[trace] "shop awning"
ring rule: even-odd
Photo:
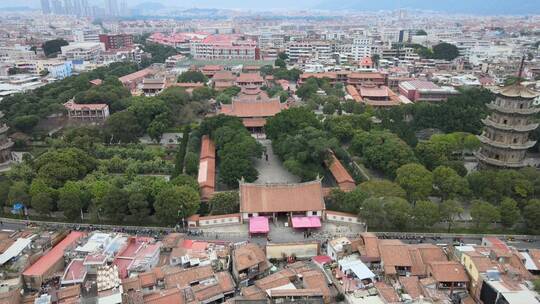
[[[317,216],[307,216],[305,217],[292,217],[292,224],[293,228],[317,228],[321,227],[321,222],[319,217]]]
[[[259,216],[257,217],[251,217],[249,220],[249,231],[251,234],[255,233],[268,233],[269,231],[269,227],[268,218],[266,217]]]

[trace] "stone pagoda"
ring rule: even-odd
[[[9,128],[5,123],[1,122],[0,123],[0,164],[3,164],[8,162],[12,160],[11,153],[11,149],[14,144],[13,142],[7,135]],[[1,111],[0,114],[0,119],[2,119],[4,115]]]
[[[483,133],[478,137],[482,145],[476,156],[480,163],[481,167],[504,168],[518,168],[526,166],[530,164],[526,158],[526,154],[527,150],[535,145],[536,141],[529,140],[529,133],[537,128],[538,124],[533,121],[533,115],[540,111],[540,108],[534,107],[533,102],[540,94],[518,83],[512,85],[506,86],[497,90],[495,100],[486,106],[492,111],[490,115],[482,121],[485,126]]]

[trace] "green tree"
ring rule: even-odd
[[[500,220],[500,214],[498,209],[493,205],[487,202],[479,200],[472,201],[471,211],[470,211],[473,222],[475,223],[476,229],[483,231],[492,223]]]
[[[412,209],[410,203],[406,200],[402,198],[394,197],[387,197],[383,199],[384,203],[384,207],[386,215],[387,220],[392,224],[392,226],[400,231],[405,229],[408,225],[411,219]]]
[[[468,183],[467,179],[460,176],[452,169],[448,167],[444,166],[438,166],[433,172],[433,184],[440,194],[443,200],[454,197],[457,195],[464,195],[468,194],[469,190]]]
[[[352,140],[350,149],[353,154],[361,157],[366,166],[380,170],[389,177],[394,177],[398,168],[406,164],[415,162],[416,159],[412,150],[408,145],[394,134],[387,131],[377,131],[373,130],[369,132],[363,131],[357,131]]]
[[[268,64],[269,65],[265,65],[261,67],[260,66],[260,71],[263,76],[270,75],[272,75],[274,70],[274,68],[273,66]]]
[[[534,289],[536,292],[540,292],[540,279],[534,279],[533,281]]]
[[[3,179],[5,180],[0,180],[0,212],[3,213],[3,207],[10,204],[8,201],[8,196],[10,188],[12,183],[11,180],[7,179]]]
[[[247,182],[251,182],[255,181],[258,177],[258,172],[253,166],[250,160],[245,158],[239,157],[231,154],[221,158],[221,162],[219,166],[220,170],[220,174],[219,177],[220,181],[229,186],[233,187],[237,187],[239,181],[243,178]]]
[[[108,188],[106,192],[100,200],[99,205],[102,210],[104,215],[110,220],[114,222],[121,222],[125,219],[128,214],[128,209],[129,197],[127,191],[115,186],[113,186]]]
[[[105,124],[105,129],[109,137],[110,142],[120,143],[124,143],[137,142],[140,135],[142,135],[143,131],[136,116],[130,111],[123,111],[112,114],[107,120]]]
[[[158,95],[159,99],[163,100],[167,105],[173,105],[180,106],[188,104],[190,100],[190,95],[186,91],[184,88],[172,86],[164,90]]]
[[[208,79],[202,72],[198,71],[186,71],[181,74],[178,78],[178,82],[183,83],[196,83],[198,82],[205,83],[209,80]]]
[[[13,119],[12,124],[15,128],[23,132],[28,132],[32,131],[34,127],[38,124],[39,120],[39,116],[35,115],[24,115],[22,116],[18,116]]]
[[[31,207],[37,211],[41,214],[45,215],[49,215],[50,213],[54,208],[53,200],[50,194],[46,192],[40,192],[33,196],[32,195],[31,203]]]
[[[51,150],[39,156],[34,162],[34,167],[37,173],[37,177],[43,179],[50,187],[60,187],[67,181],[81,179],[89,172],[96,168],[97,163],[95,159],[87,153],[82,150],[75,148],[62,148],[64,149]]]
[[[425,199],[429,196],[432,190],[433,176],[431,172],[427,170],[423,165],[417,164],[412,163],[401,166],[396,172],[396,182],[406,191],[408,199],[412,202]]]
[[[235,213],[239,212],[239,197],[238,192],[218,192],[212,197],[208,203],[210,207],[210,215],[218,215]]]
[[[192,188],[187,186],[172,186],[161,190],[157,196],[154,206],[156,216],[165,224],[172,225],[179,222],[181,218],[186,218],[195,213],[199,206],[200,202],[199,193]]]
[[[540,232],[540,221],[538,220],[540,217],[540,200],[536,199],[531,199],[524,208],[522,214],[528,229],[531,233],[536,233]]]
[[[406,198],[406,194],[405,190],[395,183],[384,179],[378,180],[373,179],[362,183],[357,187],[372,197],[385,197],[390,196],[397,197]]]
[[[153,120],[149,125],[147,129],[147,134],[148,132],[149,137],[157,143],[159,143],[161,140],[163,134],[167,129],[167,124],[161,121]]]
[[[25,70],[15,67],[10,67],[8,70],[8,75],[13,75],[20,74],[25,72]]]
[[[445,142],[436,142],[429,140],[431,141],[423,141],[419,142],[415,148],[415,152],[419,159],[427,168],[431,170],[447,161],[449,156],[451,153],[450,146]]]
[[[447,222],[448,226],[448,231],[449,233],[456,219],[460,214],[464,212],[462,205],[459,201],[453,200],[447,200],[442,202],[439,206],[439,212],[441,220]]]
[[[189,175],[194,175],[198,173],[199,158],[196,154],[192,152],[188,152],[186,155],[185,160],[185,173]]]
[[[201,101],[208,100],[214,96],[214,92],[211,88],[207,87],[198,87],[200,88],[195,88],[192,93],[192,99],[196,101]]]
[[[220,93],[216,98],[216,101],[220,103],[221,104],[230,104],[232,103],[232,99],[230,95],[224,93]]]
[[[295,133],[300,129],[310,126],[320,129],[320,123],[315,114],[308,109],[301,107],[297,107],[282,111],[273,117],[269,118],[265,126],[265,130],[268,137],[273,140],[286,133],[288,134]]]
[[[318,84],[316,79],[312,78],[308,78],[308,80],[298,87],[295,94],[304,100],[306,100],[314,96],[317,92],[319,88]]]
[[[386,222],[386,209],[383,204],[383,198],[377,198],[373,197],[365,200],[360,209],[359,213],[359,217],[363,219],[369,227],[378,227],[383,228]]]
[[[369,198],[369,194],[365,192],[362,188],[358,187],[348,193],[338,189],[333,189],[330,196],[329,202],[328,209],[357,214],[362,206],[364,201]]]
[[[327,115],[333,115],[335,113],[336,109],[335,105],[332,103],[326,103],[323,107],[323,113]]]
[[[419,228],[423,229],[431,227],[437,223],[440,219],[439,208],[437,204],[431,201],[427,200],[417,201],[413,208],[412,213],[415,223]]]
[[[286,64],[285,60],[284,60],[280,58],[278,58],[277,60],[276,58],[274,65],[280,68],[286,68]]]
[[[43,43],[42,46],[44,52],[46,56],[48,56],[55,55],[61,51],[61,47],[63,46],[67,46],[69,44],[66,40],[62,39],[55,39],[53,40],[49,40]]]
[[[454,45],[449,43],[443,43],[445,42],[433,46],[432,51],[433,49],[433,58],[436,59],[442,59],[451,61],[459,56],[459,52],[458,48]]]
[[[30,204],[30,197],[28,193],[29,189],[28,185],[25,182],[21,181],[17,181],[10,185],[9,191],[7,197],[8,205],[13,205],[16,203],[21,203],[27,206]]]
[[[150,214],[150,207],[149,203],[145,194],[139,191],[129,193],[128,200],[128,205],[127,205],[130,215],[130,219],[134,222],[141,223],[148,219],[148,215]]]
[[[192,188],[197,191],[199,191],[199,185],[196,179],[191,176],[184,174],[182,174],[177,176],[170,181],[170,183],[176,186],[187,186]]]
[[[518,207],[518,203],[514,200],[510,198],[504,198],[501,202],[499,208],[499,212],[501,216],[501,224],[506,228],[512,228],[515,224],[520,218],[520,211]]]
[[[29,194],[33,197],[39,194],[40,193],[46,193],[53,198],[56,196],[56,191],[46,183],[46,181],[40,178],[37,178],[33,179],[29,189]]]
[[[74,182],[67,182],[63,187],[59,189],[59,195],[58,206],[59,210],[63,211],[64,216],[69,220],[73,221],[81,218],[82,209],[84,208],[83,201],[83,194],[82,190],[79,185]]]

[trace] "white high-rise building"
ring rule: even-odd
[[[81,16],[83,15],[82,10],[82,5],[81,0],[73,0],[73,14],[78,15],[76,16]]]
[[[372,46],[373,42],[371,38],[365,37],[358,37],[354,39],[353,38],[353,43],[351,49],[351,56],[353,60],[360,60],[365,57],[370,56],[371,56],[372,52]]]
[[[112,16],[117,16],[119,15],[119,11],[118,4],[117,0],[106,0],[106,11],[107,15]]]
[[[129,12],[127,2],[126,0],[122,0],[120,3],[120,15],[125,16],[129,14]]]
[[[64,13],[70,15],[74,14],[74,8],[73,4],[71,0],[64,0]]]
[[[49,0],[41,0],[41,5],[42,13],[45,14],[50,14],[51,12],[50,4]]]
[[[52,3],[52,10],[53,14],[60,15],[61,15],[64,13],[64,9],[61,1],[59,0],[52,0],[51,5]]]

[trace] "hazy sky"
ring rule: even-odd
[[[226,8],[262,9],[274,9],[278,8],[282,9],[291,8],[297,9],[313,7],[314,6],[321,2],[321,0],[274,0],[270,1],[260,0],[131,0],[127,1],[130,6],[145,2],[160,2],[167,5],[172,5],[182,7],[203,7]],[[37,8],[40,6],[40,0],[0,0],[0,7],[21,6],[27,6]],[[89,3],[94,3],[99,5],[103,5],[104,1],[102,0],[89,0]],[[118,0],[119,3],[122,0]]]
[[[462,13],[504,15],[510,14],[523,15],[540,14],[540,0],[127,0],[130,7],[145,2],[160,2],[168,6],[173,6],[185,8],[207,8],[250,9],[257,10],[274,9],[289,10],[310,9],[317,8],[329,10],[365,10],[369,11],[380,10],[394,10],[400,8],[411,8],[416,9],[440,11],[452,13]],[[35,8],[40,8],[40,0],[0,0],[0,7],[27,6]],[[89,3],[96,4],[103,6],[104,0],[89,0]]]

